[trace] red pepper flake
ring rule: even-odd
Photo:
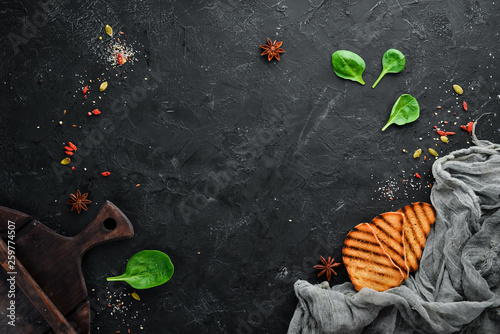
[[[66,150],[66,154],[73,155],[73,151],[76,151],[77,149],[76,144],[75,146],[72,142],[68,142],[68,146],[64,146],[65,152]]]
[[[468,134],[472,134],[473,124],[473,122],[470,122],[466,125],[462,125],[461,128],[462,129],[468,132],[470,133]]]
[[[455,135],[455,132],[445,132],[445,136],[451,135]]]
[[[421,179],[421,176],[417,173],[415,173],[415,177],[419,179]]]
[[[437,106],[437,109],[441,109],[441,106]]]
[[[85,86],[82,92],[84,95],[87,94],[88,89],[88,85],[86,86]]]
[[[104,171],[106,172],[102,172],[101,175],[105,177],[109,176],[111,173],[108,171]]]
[[[63,115],[64,115],[68,112],[66,110],[63,110]]]
[[[98,115],[102,113],[97,109],[95,109],[91,112],[95,115]]]
[[[91,116],[92,114],[92,112],[88,112],[88,116]]]
[[[442,123],[447,124],[448,124],[448,121],[445,121]]]
[[[76,128],[77,127],[76,124],[73,124],[72,127]]]
[[[468,109],[468,107],[466,102],[464,100],[463,103],[463,108],[466,112]]]
[[[121,54],[119,52],[117,56],[117,61],[119,65],[122,65],[123,63],[123,58]]]
[[[434,129],[437,129],[437,126],[433,126]]]
[[[140,185],[141,184],[136,184],[136,187],[139,187]]]
[[[75,167],[73,166],[72,165],[71,170],[75,170]]]
[[[119,34],[124,35],[124,32],[120,31]]]
[[[446,132],[441,130],[437,130],[437,133],[441,136],[446,136]]]

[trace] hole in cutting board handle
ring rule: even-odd
[[[111,231],[115,229],[117,225],[117,222],[112,218],[108,218],[104,220],[103,225],[106,230]]]

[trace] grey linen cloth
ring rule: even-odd
[[[293,285],[299,302],[288,329],[288,334],[336,333],[500,333],[500,145],[477,139],[473,134],[474,146],[456,151],[435,161],[432,168],[435,181],[431,191],[431,201],[437,213],[436,221],[428,237],[419,268],[403,285],[380,293],[366,287],[357,293],[352,284],[348,282],[325,289],[322,285],[313,285],[300,279]]]

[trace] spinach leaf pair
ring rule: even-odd
[[[360,56],[353,52],[346,50],[339,50],[332,54],[332,64],[335,74],[341,78],[351,80],[359,83],[365,85],[362,75],[365,69],[365,62]],[[382,129],[383,132],[390,124],[403,125],[415,121],[419,116],[420,109],[417,100],[412,96],[408,94],[403,94],[397,100],[392,109],[390,117],[387,123]],[[399,50],[393,49],[389,49],[384,54],[382,60],[383,69],[380,75],[372,87],[373,89],[387,73],[398,73],[404,70],[405,64],[405,57]]]
[[[363,85],[365,84],[364,80],[361,78],[366,66],[363,59],[355,53],[347,50],[339,50],[332,54],[332,64],[335,74],[341,78],[351,80],[359,83]],[[383,69],[379,77],[372,87],[373,89],[387,73],[398,73],[404,70],[405,64],[405,57],[399,50],[393,49],[389,49],[384,53],[382,60]]]

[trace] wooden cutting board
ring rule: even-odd
[[[90,307],[87,290],[81,268],[81,261],[84,253],[92,247],[105,242],[132,237],[134,233],[133,227],[125,215],[111,202],[107,201],[101,208],[96,218],[80,233],[73,237],[61,236],[28,215],[5,207],[0,207],[0,264],[4,268],[0,268],[0,333],[27,334],[58,333],[90,333]],[[15,326],[9,324],[9,314],[12,314],[11,300],[15,300]],[[15,283],[15,298],[8,297],[13,288],[11,283]]]

